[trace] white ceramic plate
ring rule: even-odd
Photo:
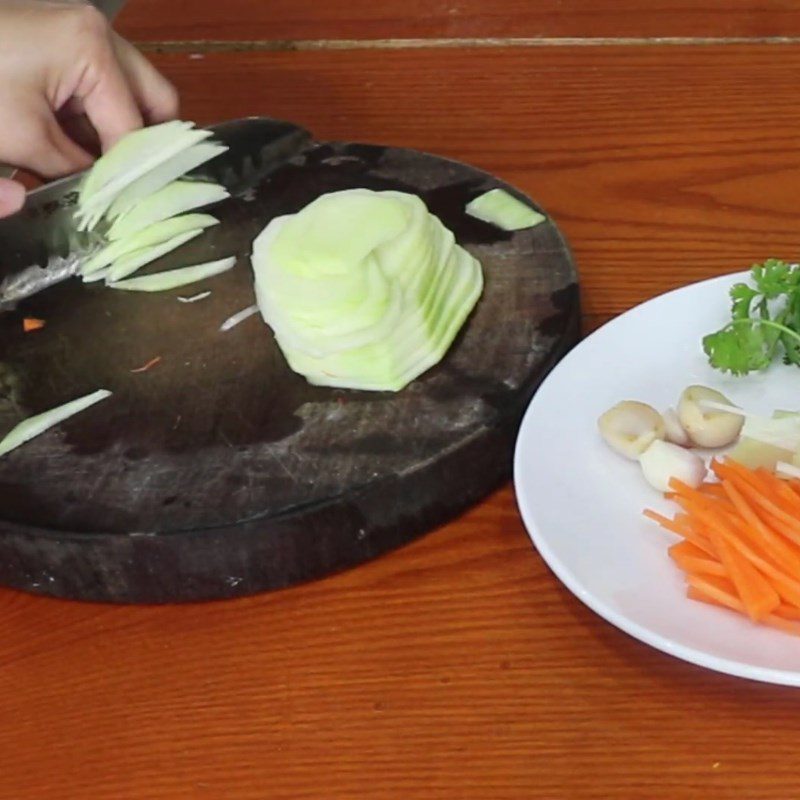
[[[748,276],[745,272],[699,283],[662,295],[629,311],[589,336],[563,359],[538,390],[522,422],[515,454],[515,486],[523,520],[535,545],[554,573],[579,599],[605,619],[636,638],[678,658],[725,673],[778,684],[800,685],[800,638],[753,624],[739,615],[686,599],[683,578],[667,555],[667,547],[677,539],[640,515],[646,506],[671,515],[673,506],[645,483],[637,464],[615,454],[600,439],[595,422],[601,413],[622,399],[637,399],[663,410],[675,405],[682,389],[693,382],[717,388],[743,408],[770,413],[777,408],[800,409],[800,369],[777,364],[765,373],[737,378],[711,370],[701,349],[701,336],[721,327],[729,318],[728,288]]]

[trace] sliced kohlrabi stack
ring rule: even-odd
[[[218,224],[218,220],[213,216],[206,214],[187,214],[170,218],[153,224],[131,236],[111,242],[90,259],[86,261],[81,270],[84,276],[91,274],[108,266],[127,254],[134,251],[160,244],[189,231],[202,230]]]
[[[139,203],[197,167],[211,160],[226,151],[228,147],[210,142],[201,142],[179,153],[171,159],[132,182],[118,195],[107,211],[107,218],[115,219],[133,208]]]
[[[152,225],[167,219],[220,201],[229,197],[229,192],[223,187],[217,184],[199,181],[175,180],[149,196],[115,220],[108,232],[107,237],[112,241],[127,238]]]
[[[186,213],[229,197],[226,188],[210,182],[185,179],[186,174],[224,152],[228,147],[205,139],[212,135],[210,131],[194,129],[193,123],[175,121],[139,130],[126,136],[97,161],[82,183],[76,215],[80,228],[92,229],[104,220],[97,230],[103,246],[82,264],[81,273],[85,282],[104,280],[108,283],[121,281],[156,259],[176,249],[218,222],[214,216],[198,213]]]
[[[77,213],[81,229],[93,230],[120,194],[133,182],[154,170],[168,168],[167,163],[185,150],[212,136],[211,131],[181,127],[165,127],[160,125],[135,132],[124,138],[94,165],[79,194]],[[118,149],[122,151],[122,157],[116,153]],[[173,126],[173,123],[165,123],[164,126]]]
[[[196,228],[177,235],[161,243],[132,251],[118,259],[110,266],[106,281],[108,283],[119,281],[130,276],[149,263],[169,253],[203,233],[203,228]]]
[[[480,263],[456,243],[453,236],[416,195],[355,189],[324,195],[295,215],[274,219],[255,241],[252,259],[258,304],[291,368],[314,384],[376,391],[397,391],[442,359],[481,295],[483,281]]]

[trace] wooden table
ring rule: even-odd
[[[454,522],[386,558],[315,584],[235,602],[176,607],[117,607],[61,602],[0,590],[0,799],[5,800],[93,800],[369,798],[467,799],[714,798],[785,800],[799,796],[800,693],[712,673],[660,654],[601,621],[564,590],[530,546],[509,485]],[[205,2],[132,0],[118,24],[182,90],[184,116],[204,123],[258,112],[297,120],[320,136],[407,145],[469,161],[521,186],[549,210],[571,239],[582,274],[587,331],[650,295],[698,279],[744,267],[769,255],[797,258],[800,239],[800,3],[769,0],[627,1],[623,0],[352,0],[348,4],[295,0]]]

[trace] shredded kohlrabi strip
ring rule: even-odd
[[[536,226],[544,221],[546,217],[528,205],[502,189],[497,188],[489,191],[471,201],[465,208],[467,214],[488,223],[492,224],[506,231],[514,231]]]
[[[112,392],[102,389],[67,403],[24,420],[14,427],[0,442],[0,456],[4,455],[62,422],[110,396]]]
[[[234,266],[236,261],[235,256],[216,261],[172,270],[108,284],[110,288],[131,291],[158,292],[176,288],[216,276],[229,270]]]
[[[219,330],[223,332],[227,331],[235,327],[245,320],[259,311],[258,304],[254,304],[234,314],[222,323]]]
[[[211,295],[211,291],[204,291],[189,297],[182,296],[178,296],[177,298],[179,302],[186,304],[194,303],[205,299]]]

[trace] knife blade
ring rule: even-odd
[[[76,274],[84,260],[94,253],[104,240],[98,233],[78,231],[74,217],[80,184],[86,172],[52,182],[28,194],[25,209],[0,221],[0,312],[12,309],[19,301]],[[210,126],[215,140],[227,146],[228,150],[190,173],[190,177],[215,181],[225,187],[233,197],[242,197],[273,171],[304,151],[312,142],[311,133],[294,124],[262,117],[251,117]]]

